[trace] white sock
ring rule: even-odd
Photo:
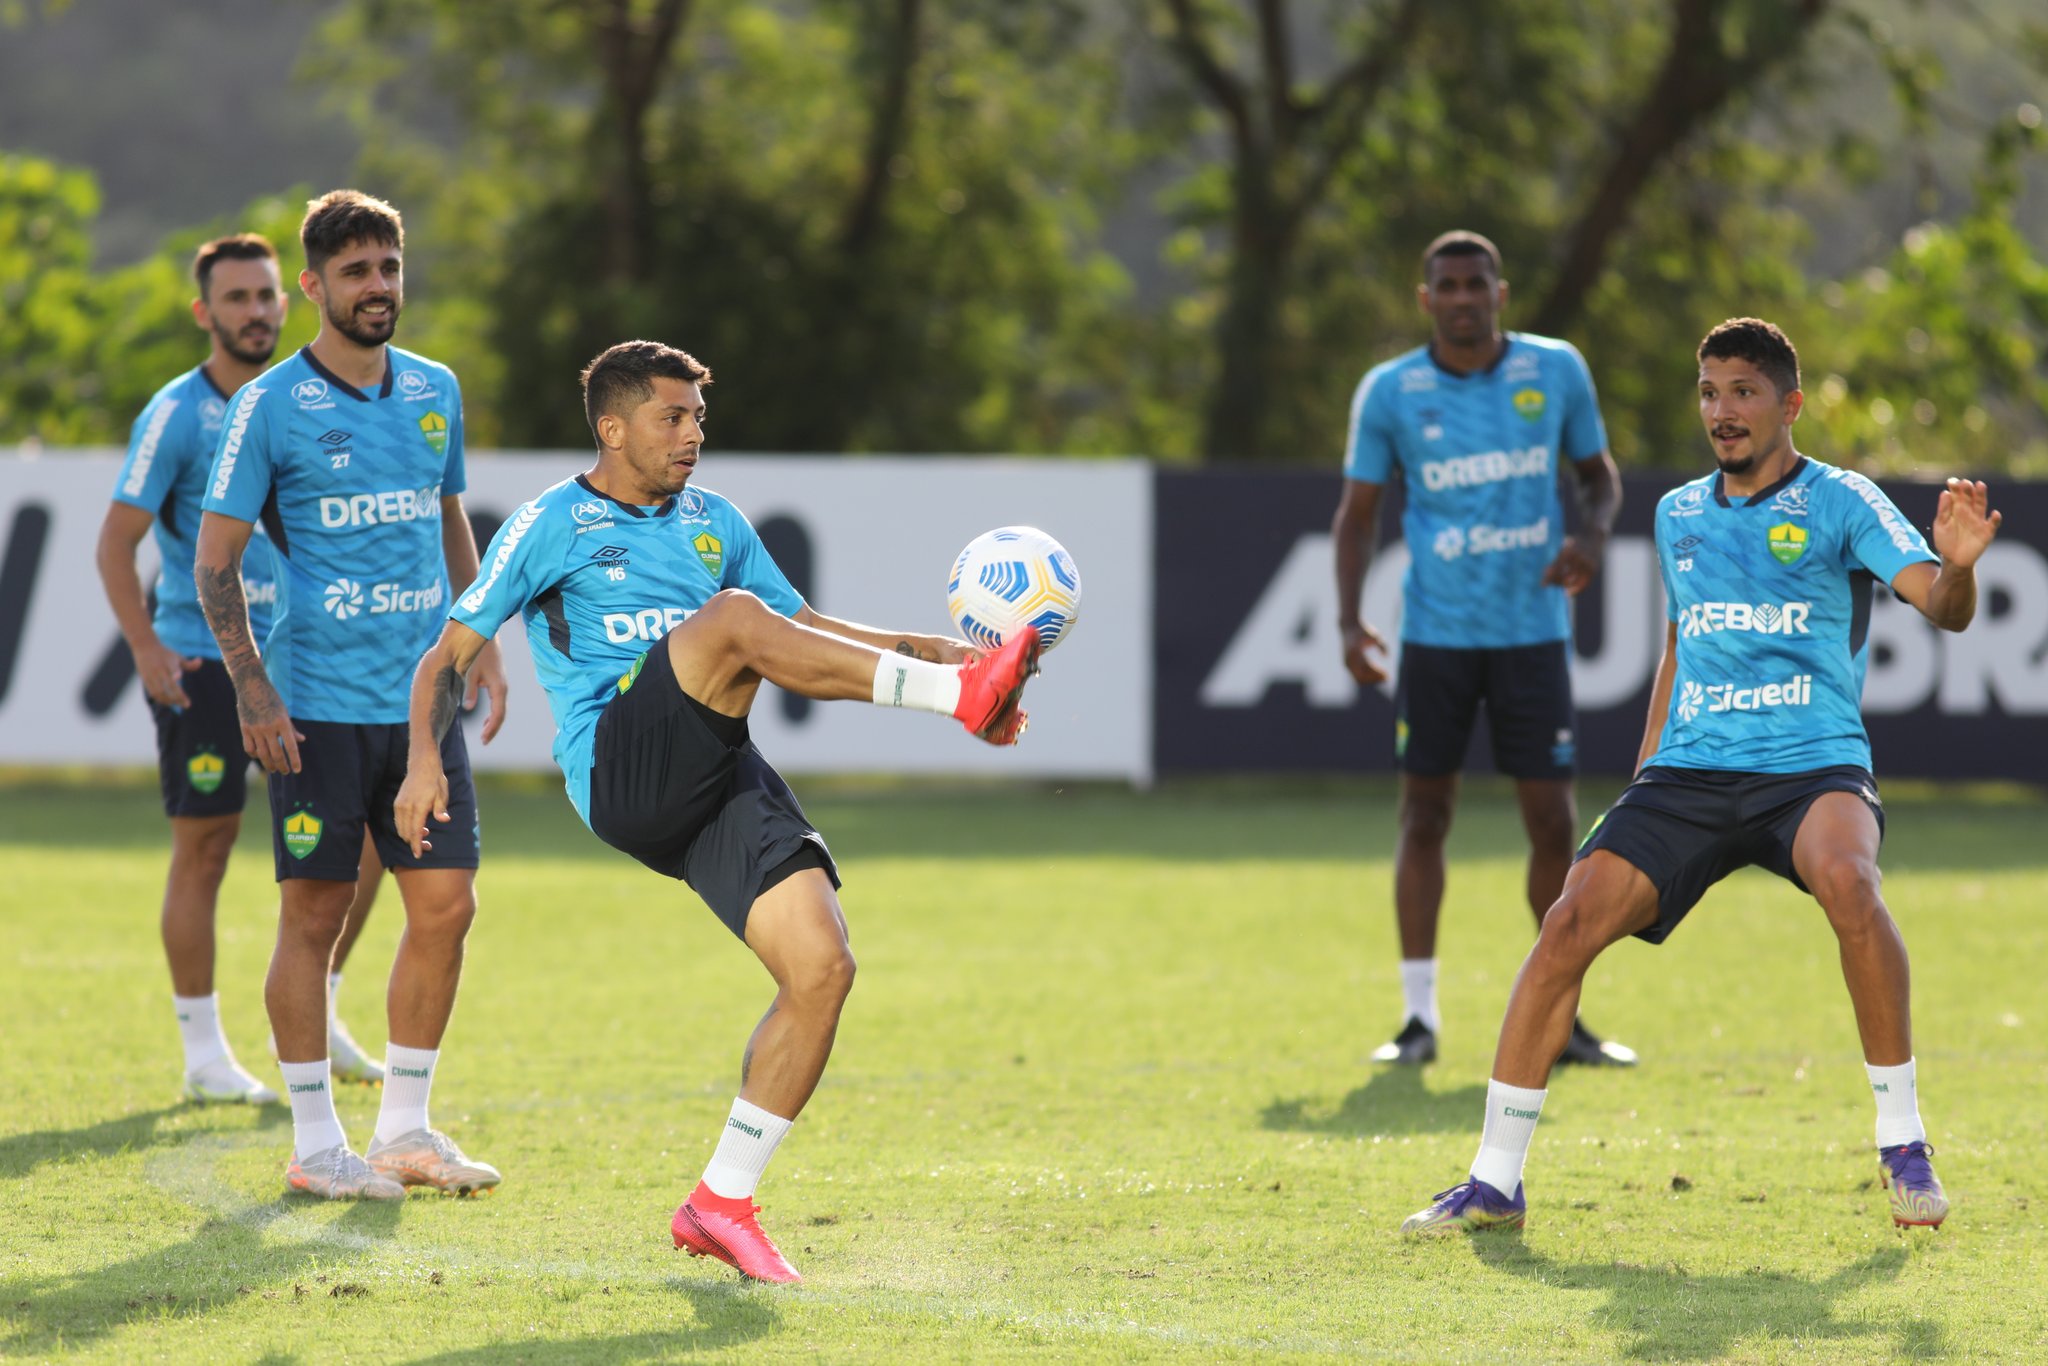
[[[750,1198],[756,1191],[763,1171],[793,1122],[736,1097],[717,1147],[701,1180],[718,1196],[730,1199]]]
[[[878,658],[873,684],[873,700],[876,705],[924,710],[947,716],[952,715],[959,705],[961,686],[958,666],[937,664],[894,653],[883,653]]]
[[[428,1128],[428,1101],[439,1050],[416,1049],[387,1043],[386,1062],[387,1073],[374,1134],[375,1141],[386,1142],[416,1130]]]
[[[1877,1109],[1876,1144],[1881,1149],[1925,1140],[1926,1132],[1917,1108],[1916,1058],[1901,1065],[1882,1067],[1865,1064]]]
[[[1488,1085],[1487,1110],[1480,1148],[1471,1168],[1471,1175],[1511,1198],[1522,1182],[1524,1165],[1547,1091],[1514,1087],[1492,1079]]]
[[[1433,1033],[1439,1030],[1439,1018],[1437,993],[1438,960],[1432,957],[1424,959],[1403,959],[1400,968],[1406,1013],[1406,1017],[1420,1019]]]
[[[337,971],[328,974],[328,985],[327,1006],[329,1027],[331,1031],[337,1018],[337,1000],[343,974]]]
[[[293,1116],[295,1154],[304,1159],[347,1140],[334,1105],[327,1059],[302,1063],[279,1062]]]
[[[186,1071],[191,1074],[230,1052],[218,1019],[217,993],[201,997],[184,997],[174,995],[173,999],[184,1050]]]

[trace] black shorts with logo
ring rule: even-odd
[[[161,793],[167,817],[211,817],[241,813],[246,803],[250,759],[243,748],[233,685],[223,662],[206,658],[197,669],[182,675],[181,684],[192,705],[182,708],[165,706],[152,698],[147,699],[155,725]]]
[[[461,724],[452,724],[439,749],[449,788],[448,824],[429,819],[430,849],[417,859],[396,829],[393,806],[406,772],[409,728],[406,723],[357,723],[296,720],[292,723],[306,738],[300,742],[301,772],[268,775],[276,880],[303,878],[355,882],[367,827],[386,868],[477,868],[480,851],[478,807]]]
[[[673,672],[665,638],[648,652],[601,714],[594,738],[589,808],[591,828],[602,840],[660,873],[686,882],[742,942],[751,906],[762,893],[804,867],[822,868],[837,889],[841,878],[823,838],[807,820],[792,791],[747,737],[743,719],[718,716],[683,692]]]
[[[1659,893],[1658,921],[1635,937],[1660,944],[1712,885],[1740,867],[1761,866],[1809,892],[1793,866],[1794,839],[1809,807],[1820,795],[1841,790],[1859,796],[1875,814],[1881,839],[1885,817],[1873,776],[1858,766],[1840,766],[1789,774],[1763,774],[1650,766],[1644,769],[1596,823],[1580,847],[1575,862],[1602,848],[1626,860],[1647,875]]]
[[[1516,779],[1569,779],[1575,771],[1575,719],[1570,690],[1568,641],[1523,646],[1491,648],[1457,648],[1402,642],[1396,690],[1396,763],[1402,771],[1420,776],[1447,776],[1462,769],[1479,708],[1484,703],[1497,770]]]

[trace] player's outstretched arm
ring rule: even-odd
[[[417,857],[432,847],[428,834],[428,818],[447,824],[449,791],[439,746],[463,703],[466,675],[492,642],[467,626],[451,621],[445,626],[441,637],[423,656],[416,669],[409,699],[409,735],[407,773],[394,804],[395,827]]]
[[[1383,652],[1388,648],[1384,639],[1362,616],[1363,584],[1374,550],[1381,484],[1347,478],[1333,519],[1332,532],[1343,656],[1347,669],[1361,686],[1374,686],[1386,680],[1387,673],[1367,652],[1368,646]]]
[[[133,658],[141,682],[148,695],[162,705],[184,708],[191,704],[182,687],[182,675],[200,667],[199,659],[185,657],[165,646],[155,632],[145,592],[135,566],[135,551],[156,520],[149,511],[123,502],[112,501],[103,523],[96,549],[96,563],[106,596]]]
[[[1986,484],[1952,477],[1940,497],[1933,528],[1932,546],[1941,559],[1938,567],[1922,562],[1907,566],[1892,580],[1892,590],[1940,628],[1958,632],[1966,628],[1974,617],[1978,595],[1973,567],[1993,541],[2002,522],[2002,513],[1989,509]]]
[[[887,652],[899,653],[933,663],[958,665],[974,657],[976,652],[966,642],[949,637],[885,631],[825,616],[805,603],[793,618],[796,623]]]
[[[261,660],[251,633],[240,564],[253,529],[252,523],[208,510],[202,514],[193,572],[200,606],[222,653],[222,659],[234,685],[244,749],[270,773],[300,772],[302,766],[297,743],[305,737],[296,731]]]

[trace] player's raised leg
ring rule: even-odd
[[[1517,802],[1531,849],[1526,872],[1526,895],[1539,930],[1551,907],[1560,899],[1576,844],[1576,803],[1571,779],[1517,779],[1516,785]],[[1576,1015],[1558,1063],[1583,1065],[1632,1066],[1639,1061],[1634,1050],[1623,1044],[1597,1037]]]
[[[1480,1146],[1466,1180],[1437,1195],[1430,1206],[1410,1216],[1402,1225],[1402,1233],[1430,1233],[1520,1226],[1527,1210],[1522,1185],[1523,1168],[1547,1091],[1548,1075],[1571,1032],[1585,972],[1606,947],[1657,922],[1657,889],[1638,868],[1607,850],[1595,850],[1573,866],[1562,895],[1544,918],[1539,935],[1514,984],[1497,1047]]]
[[[462,1195],[491,1190],[503,1180],[496,1167],[468,1158],[447,1135],[431,1127],[428,1104],[440,1048],[457,994],[467,933],[476,915],[473,868],[401,868],[395,871],[406,913],[406,924],[393,965],[388,994],[389,1031],[387,1074],[374,1136],[366,1155],[371,1167],[406,1186],[421,1185]]]
[[[801,1279],[760,1228],[753,1199],[765,1167],[812,1094],[829,1057],[842,1008],[853,983],[856,967],[832,882],[820,868],[804,868],[757,898],[747,918],[745,939],[776,981],[777,994],[748,1042],[742,1062],[741,1087],[700,1183],[675,1215],[670,1228],[677,1245],[696,1255],[712,1255],[760,1281],[795,1282]]]
[[[1794,868],[1821,904],[1838,939],[1840,961],[1854,1009],[1877,1114],[1876,1137],[1882,1182],[1888,1190],[1895,1224],[1939,1227],[1948,1212],[1948,1199],[1931,1166],[1932,1151],[1918,1110],[1916,1066],[1911,1039],[1909,962],[1903,939],[1881,896],[1877,858],[1881,832],[1875,813],[1862,797],[1846,792],[1827,792],[1814,800],[1801,821],[1793,847]]]

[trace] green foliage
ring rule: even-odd
[[[190,314],[196,288],[190,274],[191,256],[201,242],[229,232],[259,231],[280,248],[287,298],[297,296],[292,263],[304,196],[261,199],[237,217],[171,233],[157,253],[130,266],[104,272],[90,269],[91,234],[100,199],[90,174],[22,155],[0,156],[0,353],[19,360],[0,371],[0,443],[33,440],[48,444],[123,444],[135,416],[163,383],[206,358],[208,341]],[[302,300],[287,316],[279,349],[281,355],[311,339],[317,325],[311,307]]]

